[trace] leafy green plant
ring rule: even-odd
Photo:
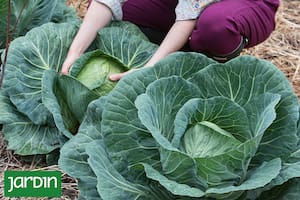
[[[80,197],[87,199],[95,198],[102,199],[250,199],[272,199],[272,192],[277,191],[278,199],[294,198],[299,199],[298,187],[300,174],[299,115],[299,102],[284,74],[269,62],[248,56],[242,56],[223,64],[219,64],[199,54],[193,53],[176,53],[157,63],[153,68],[143,69],[124,77],[109,95],[90,104],[87,114],[79,129],[78,134],[66,143],[62,149],[59,163],[62,169],[79,180]]]
[[[24,35],[30,30],[35,27],[37,27],[49,22],[53,22],[57,23],[78,21],[79,19],[74,9],[66,5],[66,0],[54,0],[50,1],[38,0],[22,0],[24,1],[16,0],[11,0],[10,25],[10,29],[11,39]],[[0,2],[0,49],[5,47],[5,42],[7,27],[8,4],[8,0],[4,0]]]
[[[8,54],[5,77],[1,91],[0,121],[3,125],[3,130],[4,138],[8,143],[8,148],[21,155],[46,154],[62,146],[68,139],[73,137],[84,117],[88,104],[93,100],[107,94],[114,87],[107,80],[107,74],[103,70],[102,59],[109,59],[113,64],[113,66],[104,66],[104,68],[120,68],[120,70],[127,70],[131,68],[143,66],[151,56],[157,47],[145,39],[145,37],[136,26],[128,23],[112,23],[109,27],[102,29],[98,34],[102,36],[97,38],[86,54],[76,62],[71,70],[71,76],[64,76],[60,75],[60,70],[67,53],[69,47],[78,29],[78,25],[73,23],[48,23],[31,30],[24,36],[16,38],[11,44]],[[99,71],[98,75],[102,73],[103,77],[84,75],[94,71]],[[98,86],[95,92],[89,83],[94,83]],[[97,65],[89,65],[89,62],[93,62],[93,59],[97,59]],[[115,52],[113,49],[119,49]]]

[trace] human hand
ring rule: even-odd
[[[113,74],[109,76],[109,79],[112,81],[118,81],[119,80],[126,75],[138,70],[140,69],[131,69],[131,70],[121,73]]]
[[[61,74],[66,75],[70,72],[69,71],[70,68],[76,60],[78,57],[79,59],[79,55],[75,54],[68,54],[68,55],[64,62],[62,66],[61,73]]]

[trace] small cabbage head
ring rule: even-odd
[[[98,51],[93,51],[95,52],[88,53],[82,56],[74,65],[71,70],[71,75],[76,77],[79,81],[91,90],[92,90],[101,96],[107,95],[115,86],[117,82],[112,81],[108,78],[112,74],[125,72],[126,70],[123,64],[112,57],[107,56]]]

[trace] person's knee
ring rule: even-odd
[[[193,31],[189,42],[190,46],[193,51],[206,53],[212,55],[224,55],[228,54],[236,49],[241,43],[242,37],[240,33],[237,28],[236,24],[232,21],[223,17],[219,17],[219,15],[209,17],[205,16],[201,16],[198,21],[197,26],[194,31]]]

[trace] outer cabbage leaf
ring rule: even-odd
[[[242,191],[252,189],[259,187],[262,187],[271,181],[275,177],[278,175],[280,167],[280,161],[278,158],[267,163],[263,163],[258,169],[249,173],[249,178],[245,182],[240,185],[236,186],[231,186],[215,188],[208,189],[206,192],[204,192],[198,188],[189,186],[185,184],[181,184],[173,180],[169,179],[153,168],[150,165],[144,164],[145,171],[148,178],[152,179],[157,181],[169,191],[172,193],[182,197],[204,197],[205,195],[211,197],[218,199],[234,199],[238,198],[241,193],[238,191]],[[233,196],[233,191],[237,191],[239,193],[235,196]]]
[[[287,93],[283,94],[281,100],[276,108],[276,112],[277,116],[276,119],[270,127],[266,131],[262,139],[261,144],[259,148],[253,163],[257,163],[260,159],[265,158],[272,159],[276,155],[284,160],[290,156],[290,154],[300,148],[296,145],[299,143],[299,137],[295,131],[297,130],[296,123],[299,116],[297,112],[298,98],[288,91]]]
[[[164,191],[154,185],[151,187],[149,181],[140,184],[129,181],[124,178],[114,167],[109,159],[109,157],[105,151],[105,147],[102,140],[92,142],[86,149],[89,156],[88,162],[90,166],[94,171],[97,177],[98,182],[97,187],[98,191],[100,195],[103,199],[111,200],[120,199],[149,199],[156,200],[163,199],[170,200],[176,198],[170,194],[166,191]]]
[[[294,187],[294,181],[289,181],[293,179],[295,179],[296,180],[300,178],[300,149],[298,149],[298,150],[292,153],[286,160],[283,164],[279,175],[275,178],[267,185],[263,188],[260,188],[253,191],[249,191],[246,196],[250,199],[256,199],[261,196],[260,195],[266,198],[266,194],[270,196],[270,199],[274,198],[274,194],[273,196],[272,193],[276,193],[277,196],[280,190],[284,195],[287,193],[291,192],[291,193],[295,192],[294,189],[289,189]],[[277,190],[279,190],[277,192],[273,192]],[[293,184],[289,184],[292,182]],[[290,192],[286,192],[286,190],[288,191]],[[299,193],[298,196],[299,198]]]
[[[15,150],[15,153],[21,155],[44,154],[48,153],[56,149],[61,147],[68,139],[58,130],[53,121],[51,124],[43,125],[36,125],[32,123],[30,119],[21,113],[15,108],[6,95],[0,94],[0,124],[3,124],[3,131],[4,138],[8,143],[8,149]]]
[[[281,160],[279,159],[275,159],[270,161],[261,163],[261,165],[255,169],[254,170],[250,170],[244,182],[239,185],[233,185],[221,187],[211,188],[206,191],[209,195],[209,196],[213,196],[219,199],[221,199],[224,194],[230,197],[233,192],[245,191],[254,189],[262,187],[269,183],[273,179],[278,175],[281,167]]]
[[[49,69],[52,69],[58,72],[67,53],[67,47],[69,47],[77,30],[76,25],[66,24],[57,24],[49,23],[37,28],[33,29],[24,36],[16,39],[11,44],[8,54],[5,79],[4,78],[3,88],[6,89],[9,96],[13,104],[17,107],[18,111],[25,114],[34,124],[45,124],[52,119],[51,113],[47,109],[42,102],[42,98],[41,94],[42,90],[42,77],[45,71]]]
[[[68,76],[64,76],[58,75],[54,70],[48,70],[44,72],[43,78],[42,99],[43,103],[47,108],[53,115],[55,123],[59,130],[63,133],[70,138],[73,137],[71,133],[76,134],[79,126],[83,120],[87,108],[89,103],[93,100],[99,98],[99,95],[93,92],[86,87],[77,80],[72,77]]]
[[[85,119],[84,120],[79,128],[77,135],[71,139],[62,147],[59,161],[59,165],[61,169],[78,180],[78,185],[80,192],[79,196],[85,199],[99,199],[100,197],[96,189],[97,182],[97,178],[93,171],[88,163],[88,156],[86,152],[86,148],[91,145],[93,141],[101,139],[102,137],[100,132],[101,124],[100,122],[102,118],[102,112],[105,100],[102,98],[91,102],[87,110]]]
[[[265,192],[258,198],[256,199],[261,200],[298,200],[300,196],[299,192],[300,184],[300,178],[297,178],[290,180],[281,186],[276,187],[269,191]]]
[[[200,189],[195,187],[190,187],[190,186],[185,184],[181,184],[175,181],[169,179],[161,174],[160,173],[159,171],[155,170],[152,166],[145,163],[143,165],[147,177],[158,182],[174,195],[189,197],[189,198],[194,197],[202,197],[206,194]]]
[[[273,64],[264,60],[261,60],[251,56],[241,56],[236,59],[234,59],[224,64],[218,64],[211,66],[200,72],[194,75],[190,81],[198,85],[202,92],[202,96],[206,98],[216,96],[224,96],[243,106],[249,101],[259,95],[267,92],[277,94],[288,92],[294,94],[290,84],[283,73],[276,68]],[[280,79],[280,84],[278,84]]]
[[[100,36],[96,42],[97,47],[103,52],[108,55],[117,59],[121,63],[128,69],[134,68],[138,68],[144,66],[151,57],[155,51],[158,46],[145,40],[143,35],[141,31],[139,31],[139,35],[135,29],[132,30],[136,32],[126,31],[130,28],[125,29],[121,28],[124,26],[112,26],[110,27],[104,28],[99,31]]]

